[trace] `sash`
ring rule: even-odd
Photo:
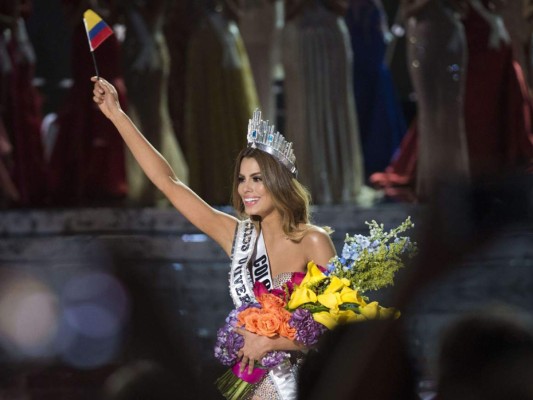
[[[262,233],[258,236],[253,223],[250,220],[240,221],[237,227],[234,240],[231,262],[230,277],[230,294],[236,308],[244,304],[256,301],[253,289],[254,282],[259,281],[263,283],[269,290],[273,288],[273,282],[267,253]],[[283,400],[296,400],[296,379],[292,365],[288,362],[284,362],[269,371],[269,377],[274,384],[279,396]]]
[[[253,291],[253,283],[250,275],[247,270],[249,262],[252,258],[254,251],[257,234],[254,224],[249,219],[238,223],[236,230],[233,247],[229,280],[229,287],[231,296],[235,307],[237,308],[244,304],[254,302],[255,298]]]
[[[238,307],[246,303],[250,303],[255,301],[255,297],[253,291],[253,286],[256,281],[263,283],[268,290],[272,289],[273,284],[267,252],[262,233],[257,238],[257,233],[254,225],[250,220],[240,221],[237,227],[233,246],[232,259],[230,274],[230,293],[235,306]]]
[[[264,284],[267,289],[270,290],[273,288],[273,282],[267,253],[262,232],[261,232],[256,244],[255,249],[255,257],[253,257],[251,268],[252,272],[252,280],[254,283],[258,281]]]
[[[297,385],[295,373],[292,369],[293,367],[287,360],[279,365],[273,368],[269,372],[269,376],[273,382],[280,399],[285,400],[297,400]]]

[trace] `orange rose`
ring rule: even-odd
[[[296,333],[296,329],[291,327],[289,324],[289,322],[291,318],[291,314],[288,310],[282,309],[283,317],[283,322],[280,331],[280,335],[288,338],[292,340],[295,338]]]
[[[238,315],[238,326],[242,326],[247,330],[254,333],[258,333],[258,324],[260,313],[260,309],[253,307],[241,311]]]
[[[278,334],[282,321],[279,313],[275,312],[263,311],[265,312],[260,313],[258,318],[257,325],[258,330],[257,333],[264,336],[271,337],[275,336]]]
[[[288,322],[289,321],[285,321],[281,324],[279,332],[280,336],[282,336],[287,338],[293,341],[296,335],[296,329],[290,326]]]
[[[280,298],[274,295],[270,294],[264,294],[260,296],[259,295],[258,301],[262,306],[265,309],[279,308],[283,308],[285,306],[285,302]]]

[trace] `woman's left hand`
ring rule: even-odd
[[[240,364],[240,370],[243,371],[248,367],[248,373],[252,373],[255,366],[255,362],[260,360],[265,356],[267,352],[271,350],[269,347],[271,344],[272,339],[262,335],[258,335],[241,328],[235,328],[235,331],[244,337],[244,345],[238,353],[238,356],[241,361]]]

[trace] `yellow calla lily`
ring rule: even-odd
[[[335,316],[328,312],[324,311],[321,312],[313,313],[313,317],[315,321],[325,326],[330,330],[334,329],[337,325],[337,320]]]
[[[310,303],[310,302],[314,303],[317,301],[317,297],[315,293],[311,290],[305,287],[301,286],[296,288],[292,294],[288,304],[288,309],[295,309],[302,305],[306,303]]]
[[[340,293],[336,292],[338,293],[330,293],[318,295],[317,298],[318,302],[323,305],[329,308],[330,309],[337,309],[340,304],[342,304],[342,299],[341,301]]]
[[[357,291],[345,286],[344,286],[340,292],[330,293],[326,293],[317,296],[317,301],[321,304],[331,309],[337,309],[341,304],[348,303],[353,303],[365,306],[366,304]]]
[[[351,310],[346,310],[342,311],[338,310],[330,310],[330,312],[326,312],[326,311],[314,313],[313,317],[316,322],[320,323],[325,326],[330,330],[334,328],[338,325],[347,323],[364,321],[367,319],[362,315],[357,313]]]
[[[300,285],[301,286],[306,286],[314,284],[326,278],[326,277],[323,273],[313,261],[312,261],[308,263],[307,268],[307,272],[305,276]]]
[[[359,309],[361,314],[368,319],[374,319],[379,318],[379,306],[378,302],[374,301],[370,303],[363,306]]]
[[[344,281],[335,276],[334,275],[330,280],[330,282],[326,289],[324,290],[324,294],[334,293],[339,291],[346,286]]]
[[[338,315],[337,316],[337,323],[342,324],[353,322],[365,321],[366,319],[365,317],[351,310],[345,310],[343,311],[339,311]]]
[[[382,319],[395,318],[399,318],[400,312],[393,308],[387,308],[380,306],[378,302],[374,301],[366,305],[367,306],[360,307],[360,312],[368,319]]]
[[[342,303],[354,303],[359,304],[363,306],[366,305],[365,301],[363,300],[358,291],[345,286],[340,293],[340,298],[341,296]]]

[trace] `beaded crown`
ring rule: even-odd
[[[252,119],[249,120],[247,139],[248,143],[248,147],[257,148],[273,156],[283,165],[287,168],[295,178],[297,175],[296,160],[291,143],[286,140],[283,135],[275,131],[274,125],[270,125],[268,120],[264,122],[261,118],[261,111],[257,108],[253,114]]]

